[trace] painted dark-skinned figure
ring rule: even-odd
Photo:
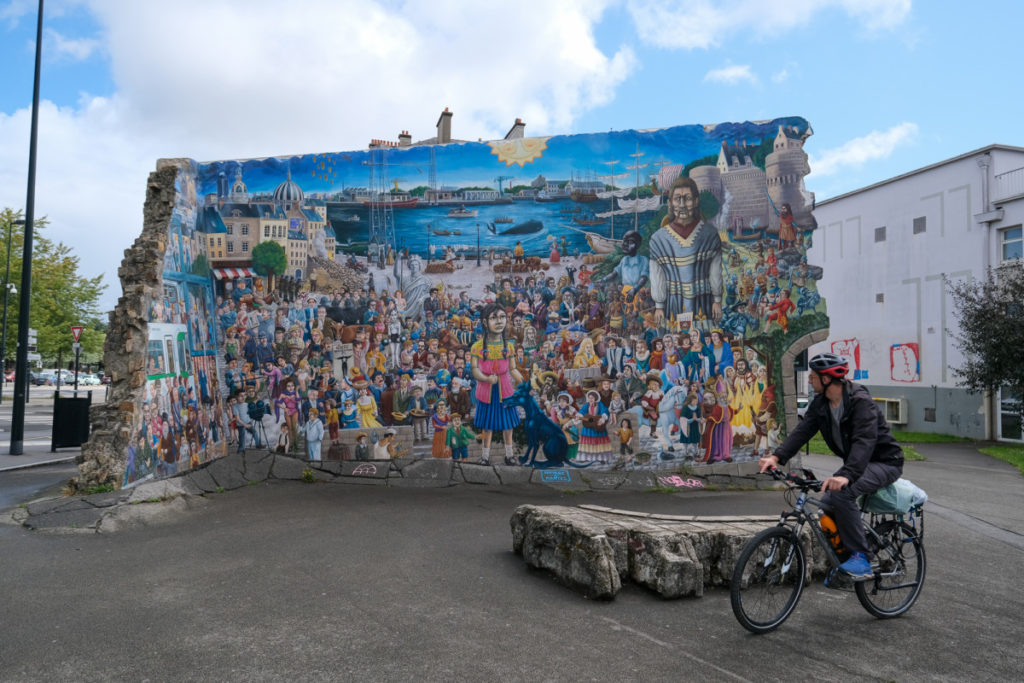
[[[642,244],[642,235],[635,230],[631,230],[622,237],[622,250],[624,255],[613,271],[602,279],[601,283],[608,283],[618,278],[621,282],[621,292],[627,311],[635,314],[637,310],[637,294],[649,281],[650,261],[647,257],[637,254]]]

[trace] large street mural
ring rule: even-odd
[[[395,457],[390,429],[410,427],[415,441],[410,455],[538,467],[678,470],[680,465],[747,460],[776,445],[784,429],[780,359],[796,340],[828,324],[817,286],[822,270],[806,260],[814,231],[813,202],[802,181],[809,170],[804,144],[812,132],[805,119],[790,117],[770,121],[404,147],[382,141],[370,150],[197,164],[180,173],[164,271],[164,297],[151,305],[147,394],[124,484],[190,467],[233,449],[261,447],[309,458],[376,459]]]

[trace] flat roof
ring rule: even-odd
[[[885,180],[823,200],[815,202],[815,206],[818,207],[870,190],[919,174],[932,170],[936,168],[994,150],[998,150],[1024,153],[1024,147],[999,144],[993,144],[914,170]]]

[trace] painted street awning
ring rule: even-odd
[[[240,277],[252,277],[256,274],[249,268],[221,268],[217,269],[214,269],[214,276],[219,280],[227,278],[232,279]]]

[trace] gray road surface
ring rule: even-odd
[[[112,535],[48,535],[0,526],[0,680],[188,680],[531,681],[791,680],[1019,681],[1024,662],[1019,642],[1024,596],[1016,580],[1024,555],[1021,544],[1024,481],[1015,470],[965,449],[927,449],[930,462],[908,464],[908,475],[927,489],[934,501],[927,519],[928,579],[918,604],[903,618],[882,622],[869,616],[852,595],[812,586],[782,629],[762,637],[747,634],[733,619],[726,590],[713,590],[700,599],[666,601],[643,589],[629,586],[612,602],[591,602],[526,566],[510,549],[509,516],[520,503],[575,505],[584,502],[645,511],[715,514],[777,511],[782,495],[771,492],[710,492],[667,495],[641,492],[570,495],[538,487],[419,490],[299,483],[264,484],[208,498],[202,505],[163,525]],[[818,470],[832,465],[823,459],[811,458]]]

